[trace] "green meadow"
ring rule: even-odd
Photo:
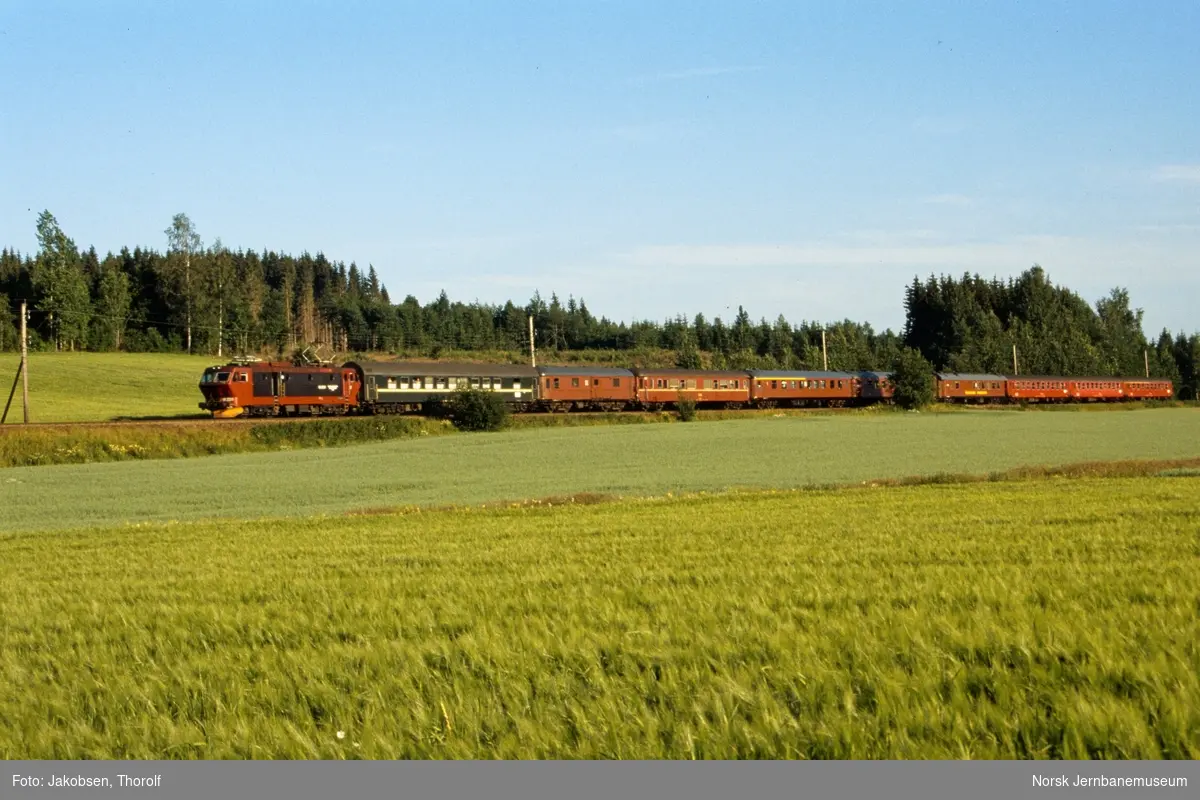
[[[0,469],[0,530],[50,529],[220,517],[304,516],[416,505],[473,504],[590,492],[622,497],[741,488],[778,488],[838,484],[917,475],[990,473],[1022,466],[1122,459],[1175,459],[1200,457],[1200,409],[1163,409],[1111,414],[1031,414],[1016,411],[944,414],[819,415],[660,425],[628,425],[519,430],[488,434],[425,436],[350,447],[261,452],[172,461],[139,461]]]
[[[204,368],[220,362],[213,356],[190,356],[177,354],[53,353],[29,353],[30,421],[35,423],[101,421],[127,417],[184,417],[201,415],[199,381]],[[20,360],[16,353],[0,353],[0,385],[4,388],[0,404],[7,400]],[[22,422],[21,389],[18,385],[6,422],[10,424]]]

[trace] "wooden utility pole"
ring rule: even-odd
[[[27,340],[27,304],[23,300],[20,311],[21,366],[23,401],[23,419],[25,424],[29,423],[28,367]]]
[[[823,367],[824,371],[828,371],[828,363],[826,343],[826,332],[823,327],[822,332],[822,343],[823,363]]]
[[[1145,378],[1149,378],[1148,353],[1148,349],[1144,349]]]
[[[1014,343],[1012,347],[1013,361],[1013,374],[1018,376],[1019,372],[1018,367],[1017,353],[1017,349]]]
[[[531,363],[531,367],[536,367],[536,360],[534,340],[534,319],[532,315],[528,315],[529,339],[529,344]]]

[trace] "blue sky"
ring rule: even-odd
[[[857,319],[896,329],[903,326],[902,290],[915,274],[976,272],[1013,277],[1035,262],[1093,302],[1116,285],[1128,287],[1149,331],[1200,329],[1200,4],[1193,2],[817,3],[593,2],[283,3],[3,2],[0,9],[0,244],[33,251],[35,214],[48,207],[78,244],[104,251],[137,244],[163,249],[171,215],[187,211],[207,244],[218,236],[230,247],[314,252],[376,268],[396,300],[410,293],[427,302],[443,288],[455,299],[524,302],[534,292],[583,295],[593,312],[624,320],[702,313],[731,318],[740,303],[756,318]]]

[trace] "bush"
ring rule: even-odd
[[[933,367],[930,363],[919,351],[912,348],[905,348],[896,359],[893,366],[892,382],[894,387],[894,401],[906,409],[916,409],[932,404],[935,397],[935,389]]]
[[[434,397],[425,401],[421,407],[422,414],[428,417],[438,419],[449,419],[452,414],[452,410],[448,401],[441,397]]]
[[[510,408],[502,395],[489,391],[465,388],[456,391],[446,405],[456,428],[466,431],[491,431],[498,430],[506,426],[510,418]]]
[[[680,420],[684,422],[689,422],[696,419],[696,409],[697,405],[694,399],[685,395],[682,390],[678,393],[677,406]]]

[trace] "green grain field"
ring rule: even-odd
[[[100,421],[129,417],[175,417],[200,415],[199,379],[204,369],[220,361],[212,356],[192,356],[173,354],[75,353],[36,353],[29,354],[31,422],[67,422]],[[0,384],[3,388],[0,410],[6,400],[19,364],[19,355],[3,352],[0,356]],[[19,385],[7,419],[9,424],[22,422],[21,390]]]
[[[1195,759],[1200,749],[1200,478],[1184,476],[764,493],[633,501],[600,505],[417,512],[402,515],[263,521],[235,526],[213,522],[0,537],[0,756],[7,759],[370,758],[1050,758]]]
[[[126,462],[0,469],[0,530],[28,530],[221,517],[299,516],[412,505],[465,504],[590,492],[620,496],[659,495],[669,492],[824,485],[937,473],[987,473],[1021,466],[1118,459],[1174,459],[1200,456],[1200,409],[1166,409],[1112,414],[1038,414],[992,411],[949,414],[902,414],[788,417],[681,424],[543,429],[420,438],[342,448],[228,455],[192,460]]]

